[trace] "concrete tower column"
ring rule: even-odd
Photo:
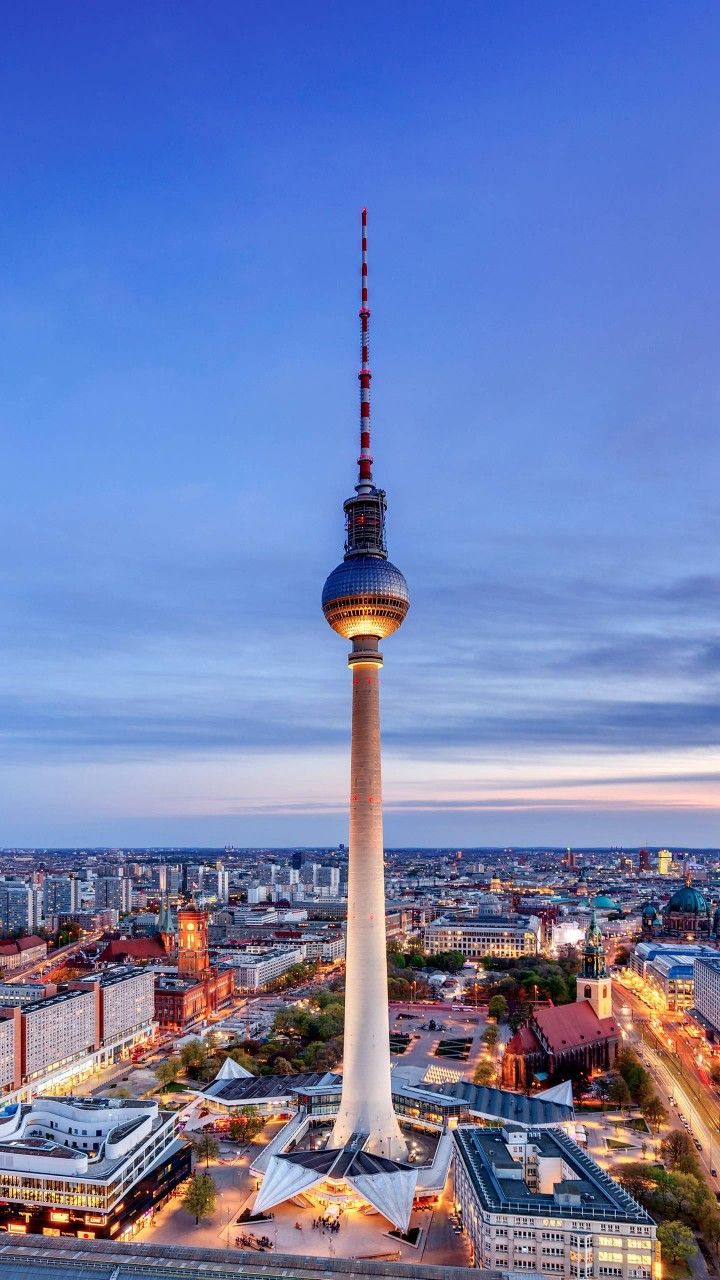
[[[353,638],[353,651],[348,659],[352,674],[351,781],[349,819],[349,866],[343,1078],[341,1103],[330,1144],[341,1147],[356,1133],[368,1134],[365,1150],[394,1160],[405,1160],[407,1151],[392,1104],[387,977],[379,688],[379,677],[382,660],[376,637],[362,636]]]

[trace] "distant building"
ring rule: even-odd
[[[718,952],[704,944],[677,943],[658,941],[643,941],[635,947],[629,958],[628,968],[646,989],[644,995],[654,996],[661,1009],[673,1011],[692,1008],[695,1001],[695,966],[700,959],[718,959]]]
[[[536,955],[540,949],[541,922],[537,916],[503,915],[495,914],[474,919],[465,919],[448,913],[426,926],[424,933],[424,944],[426,953],[433,955],[448,951],[460,951],[466,959],[471,959],[492,956],[512,958],[524,955]]]
[[[45,917],[64,915],[75,915],[81,908],[80,898],[79,881],[74,875],[47,875],[43,884],[44,906],[44,913]]]
[[[294,965],[302,963],[305,957],[305,950],[302,944],[290,947],[230,949],[223,952],[223,961],[235,969],[235,984],[239,989],[247,991],[258,991],[266,988]]]
[[[45,959],[47,955],[47,942],[35,935],[28,935],[11,942],[0,943],[0,971],[4,973],[22,968],[28,964],[33,964]]]
[[[673,861],[672,854],[669,849],[663,849],[658,852],[657,859],[657,870],[659,875],[669,875],[672,862]]]
[[[690,942],[696,938],[709,938],[711,934],[711,915],[709,906],[703,894],[692,885],[689,873],[685,879],[685,885],[672,895],[663,913],[663,935],[686,939]]]
[[[205,1017],[230,1001],[236,988],[233,968],[211,966],[208,943],[208,913],[195,906],[187,906],[177,912],[177,972],[158,974],[155,984],[155,1016],[162,1026],[180,1029],[196,1019]]]
[[[115,876],[98,876],[95,882],[95,909],[100,911],[107,910],[114,910],[120,915],[128,914],[132,908],[132,882],[130,878]]]
[[[31,885],[21,880],[1,879],[0,884],[0,932],[4,935],[19,933],[28,934],[41,922],[36,917],[36,892]]]

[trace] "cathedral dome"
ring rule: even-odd
[[[502,914],[502,905],[498,897],[492,893],[486,893],[479,896],[477,903],[478,914],[484,916],[498,915]]]
[[[667,911],[687,915],[708,915],[708,903],[702,893],[691,885],[685,885],[673,894],[667,906]]]
[[[611,899],[607,894],[599,894],[592,899],[592,903],[591,905],[599,910],[618,910],[618,904]]]

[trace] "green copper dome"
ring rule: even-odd
[[[707,915],[709,910],[706,900],[702,893],[691,885],[685,885],[673,894],[667,906],[667,911],[689,915]]]
[[[600,910],[618,910],[618,904],[605,894],[599,894],[592,899],[592,906]]]

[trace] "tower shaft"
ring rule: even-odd
[[[331,1140],[333,1146],[343,1146],[356,1133],[368,1135],[365,1150],[395,1160],[405,1160],[407,1152],[392,1105],[387,980],[379,683],[382,662],[376,637],[355,637],[349,661],[352,673],[352,706],[348,908],[346,954],[346,996],[342,1096]]]

